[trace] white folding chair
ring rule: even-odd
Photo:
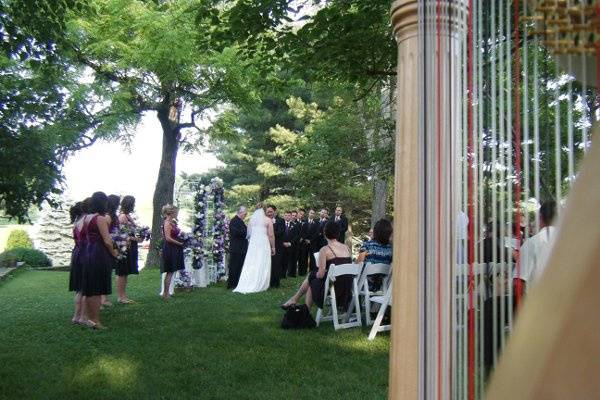
[[[317,326],[319,326],[321,321],[333,321],[335,331],[336,330],[362,326],[358,296],[358,278],[362,268],[362,264],[345,264],[341,265],[330,265],[325,284],[323,304],[323,308],[319,308],[317,312],[316,319]],[[335,289],[334,284],[337,278],[344,275],[348,275],[352,276],[352,288],[353,300],[350,307],[348,307],[342,315],[338,315]],[[350,321],[351,317],[355,317],[353,321]],[[339,321],[342,317],[344,322]]]
[[[376,337],[377,333],[391,330],[391,324],[382,325],[382,321],[385,315],[386,311],[392,300],[392,280],[388,279],[384,288],[384,294],[381,296],[373,296],[370,300],[371,302],[380,304],[380,308],[372,327],[367,340],[372,341]]]
[[[391,267],[389,264],[376,263],[367,263],[364,268],[358,282],[359,292],[359,298],[362,297],[362,307],[365,311],[365,321],[367,326],[372,325],[373,321],[371,318],[371,297],[378,295],[383,295],[388,284],[388,280],[390,279]],[[369,277],[375,275],[384,275],[380,291],[372,292],[369,288]]]

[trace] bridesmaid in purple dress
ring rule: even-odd
[[[163,243],[161,255],[161,273],[165,272],[166,276],[164,282],[162,298],[167,299],[170,297],[169,290],[172,277],[174,272],[185,269],[184,260],[183,243],[177,239],[181,231],[177,226],[176,220],[178,213],[178,209],[172,205],[165,205],[162,209],[162,214],[164,218],[162,229],[163,235]]]
[[[119,221],[116,213],[119,207],[120,201],[120,196],[112,194],[108,196],[108,201],[107,214],[105,217],[108,223],[109,228],[109,234],[119,230]],[[101,297],[101,305],[104,307],[111,307],[113,304],[108,300],[106,294]],[[112,279],[112,271],[111,273],[111,281]],[[116,265],[113,263],[113,267]]]
[[[69,279],[69,291],[75,292],[74,301],[74,314],[72,320],[72,324],[79,324],[83,321],[82,315],[83,307],[82,307],[81,284],[82,267],[81,258],[82,250],[85,246],[86,238],[84,228],[86,211],[85,213],[83,202],[78,202],[69,209],[71,222],[73,225],[73,231],[74,247],[72,251]]]
[[[92,328],[103,329],[100,319],[101,296],[111,294],[111,276],[115,258],[118,254],[109,233],[109,220],[105,217],[108,206],[108,197],[102,192],[97,192],[92,195],[91,217],[86,230],[87,244],[82,256],[82,282],[81,291],[85,299],[86,312],[89,319],[88,323]]]

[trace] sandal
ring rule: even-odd
[[[133,300],[129,299],[124,299],[126,300],[118,300],[118,303],[121,304],[130,304],[137,303]]]
[[[86,321],[84,325],[88,327],[93,330],[106,330],[107,328],[107,327],[99,323],[96,323],[92,321],[88,320],[89,321]]]

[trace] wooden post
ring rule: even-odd
[[[393,238],[394,254],[402,255],[394,258],[392,324],[390,360],[389,399],[417,399],[419,392],[419,324],[419,274],[421,239],[419,190],[420,151],[419,140],[419,114],[422,110],[418,101],[419,95],[418,75],[419,60],[418,15],[418,2],[414,0],[399,0],[392,3],[392,22],[398,46],[398,69],[396,121],[396,140],[394,206],[394,229]]]

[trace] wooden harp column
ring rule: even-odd
[[[455,220],[442,217],[460,213],[457,193],[451,189],[453,175],[462,173],[456,161],[463,137],[456,136],[464,122],[459,117],[464,106],[461,56],[464,49],[466,3],[461,1],[431,1],[397,0],[392,7],[392,21],[398,46],[397,115],[395,182],[393,305],[390,386],[390,397],[399,399],[450,398],[450,349],[452,345],[450,312],[452,286],[449,265],[459,254],[460,246],[453,246],[457,241]],[[424,53],[425,48],[433,50]]]
[[[600,367],[600,347],[593,339],[600,326],[598,316],[600,276],[597,266],[600,245],[599,182],[600,146],[589,128],[599,115],[597,81],[600,46],[600,5],[572,0],[521,1],[499,0],[482,1],[398,0],[392,3],[391,17],[398,48],[395,184],[393,294],[389,392],[392,399],[529,399],[596,398],[600,390],[596,376]],[[544,275],[524,293],[510,281],[521,278],[519,252],[522,243],[541,231],[539,211],[528,209],[531,203],[554,200],[559,206],[559,232]],[[491,238],[491,259],[486,261],[485,242]],[[525,298],[517,316],[512,312]]]

